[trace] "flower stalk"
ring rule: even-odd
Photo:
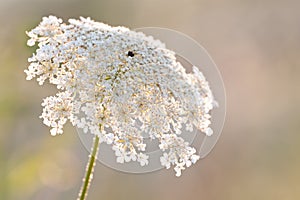
[[[85,200],[87,196],[88,192],[93,176],[94,168],[96,164],[97,154],[99,146],[100,139],[97,135],[94,137],[94,141],[93,145],[92,150],[89,157],[89,161],[87,164],[85,173],[85,177],[82,184],[81,189],[79,193],[78,200]]]

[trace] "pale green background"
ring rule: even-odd
[[[34,51],[26,46],[25,30],[29,30],[37,25],[42,16],[53,14],[61,17],[65,20],[71,17],[89,16],[96,20],[115,25],[123,25],[133,28],[145,26],[156,26],[175,29],[193,37],[207,49],[217,64],[223,76],[227,92],[228,109],[224,131],[216,147],[209,156],[184,172],[182,178],[176,178],[172,169],[141,175],[124,174],[110,169],[98,164],[88,200],[89,199],[130,200],[179,200],[183,199],[196,200],[252,200],[256,199],[273,200],[300,200],[300,161],[299,157],[300,145],[300,78],[300,22],[299,1],[245,0],[216,1],[186,0],[120,0],[100,1],[22,0],[2,1],[0,3],[0,165],[0,199],[25,200],[76,199],[87,158],[87,152],[81,144],[75,129],[69,123],[63,136],[51,137],[48,129],[39,118],[42,98],[55,93],[55,89],[50,84],[40,88],[35,81],[27,82],[23,71],[27,66],[27,58]]]

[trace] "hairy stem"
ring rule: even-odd
[[[85,200],[87,196],[89,187],[93,177],[94,168],[96,163],[98,149],[99,147],[99,136],[96,135],[94,138],[94,142],[93,145],[92,150],[89,157],[89,161],[87,164],[85,173],[85,177],[83,180],[83,181],[80,192],[79,193],[78,200]]]

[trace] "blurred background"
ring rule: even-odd
[[[63,135],[55,137],[51,137],[47,128],[38,117],[41,112],[40,104],[43,98],[55,93],[55,88],[47,84],[40,88],[35,81],[25,81],[25,75],[23,71],[27,66],[27,58],[32,55],[33,49],[26,46],[27,37],[24,32],[33,28],[40,22],[42,17],[51,14],[66,19],[84,16],[113,25],[122,25],[132,28],[154,26],[175,29],[192,37],[205,47],[216,63],[223,77],[227,95],[227,116],[223,132],[219,141],[209,156],[184,172],[182,178],[175,178],[173,170],[166,170],[140,175],[127,174],[115,171],[98,163],[88,199],[131,200],[141,199],[148,200],[160,199],[167,200],[187,199],[192,200],[204,199],[209,200],[251,200],[255,199],[280,200],[300,200],[300,77],[300,1],[244,0],[213,1],[205,0],[87,0],[83,1],[59,0],[0,0],[0,179],[0,200],[25,200],[76,199],[88,157],[88,153],[79,140],[76,130],[68,124]]]

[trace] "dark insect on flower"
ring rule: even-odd
[[[135,56],[133,55],[135,54],[131,51],[128,51],[127,55],[131,57]]]

